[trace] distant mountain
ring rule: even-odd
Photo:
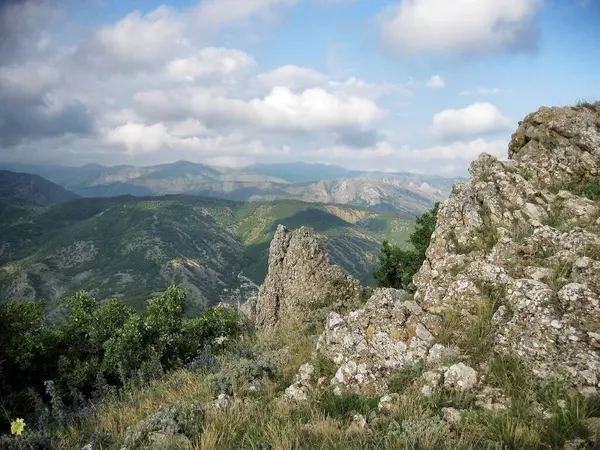
[[[444,200],[447,196],[453,184],[459,180],[432,176],[425,176],[402,173],[398,174],[374,172],[364,172],[359,176],[332,181],[322,181],[305,184],[297,184],[284,186],[280,190],[264,194],[255,194],[248,199],[253,200],[270,200],[278,198],[292,198],[308,202],[315,202],[339,204],[376,208],[382,210],[398,211],[409,214],[418,214],[431,207],[434,202]]]
[[[26,203],[42,206],[68,201],[80,197],[75,194],[54,183],[51,182],[39,176],[25,173],[17,173],[5,170],[0,170],[0,196],[6,197],[10,197],[21,200]]]
[[[454,182],[459,180],[435,176],[404,173],[392,173],[353,171],[341,167],[322,164],[290,163],[257,165],[239,169],[216,167],[184,161],[174,163],[147,167],[121,166],[106,167],[94,164],[78,167],[11,165],[7,167],[41,175],[83,197],[110,197],[120,195],[144,196],[174,194],[200,195],[240,201],[271,201],[277,199],[295,199],[303,201],[367,206],[383,210],[394,210],[415,215],[429,209],[435,201],[446,199]]]
[[[133,197],[125,196],[110,198],[85,198],[46,207],[12,203],[0,222],[0,300],[44,297],[57,315],[56,300],[80,289],[90,290],[98,298],[122,297],[135,306],[140,306],[143,299],[173,283],[184,285],[196,308],[222,301],[235,301],[246,296],[265,277],[269,243],[279,222],[293,229],[303,225],[313,228],[333,256],[334,261],[363,282],[373,282],[372,275],[373,264],[383,238],[404,245],[413,226],[413,218],[394,212],[378,212],[356,207],[315,204],[286,200],[269,203],[253,202],[238,202],[198,196]]]
[[[243,170],[248,173],[281,178],[290,183],[307,183],[319,181],[328,181],[357,176],[362,173],[358,171],[352,171],[339,166],[315,163],[296,162],[292,163],[262,164],[245,167]]]

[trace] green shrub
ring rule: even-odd
[[[379,264],[373,275],[379,287],[389,287],[399,289],[407,289],[411,286],[413,276],[417,273],[425,259],[425,255],[435,228],[439,206],[439,201],[432,209],[417,217],[415,231],[410,235],[409,239],[413,247],[413,250],[405,250],[399,247],[391,245],[388,241],[383,241],[379,257]]]
[[[148,301],[146,311],[139,314],[119,300],[114,299],[102,304],[85,292],[79,292],[61,302],[67,314],[62,323],[51,323],[45,315],[43,302],[10,302],[0,305],[0,360],[2,367],[0,374],[0,395],[6,418],[23,417],[30,423],[34,422],[35,406],[49,385],[52,391],[50,396],[55,407],[50,409],[52,420],[45,420],[46,426],[64,426],[68,421],[79,420],[87,399],[115,391],[129,383],[144,383],[163,376],[164,371],[180,367],[211,347],[215,338],[222,336],[228,338],[235,337],[241,330],[240,320],[234,309],[220,308],[207,308],[199,318],[187,319],[184,315],[186,306],[184,290],[172,286],[159,296]],[[9,422],[1,421],[1,427],[6,430]]]

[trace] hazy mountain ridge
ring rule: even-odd
[[[62,187],[39,176],[26,173],[16,173],[8,171],[0,170],[0,196],[17,198],[25,202],[41,206],[62,202],[78,198],[78,196]]]
[[[372,207],[385,210],[396,210],[415,215],[431,207],[434,202],[447,197],[454,182],[458,180],[435,176],[406,173],[390,173],[355,171],[336,166],[322,164],[294,163],[257,165],[239,169],[215,167],[183,161],[147,167],[137,167],[124,165],[111,167],[89,164],[81,167],[47,166],[19,164],[5,164],[0,166],[8,169],[38,174],[82,196],[89,197],[110,197],[118,195],[133,195],[140,196],[178,194],[203,195],[240,201],[251,200],[295,199],[310,202],[345,204]]]

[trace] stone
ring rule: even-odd
[[[441,382],[442,378],[442,373],[439,371],[427,371],[421,375],[420,380],[423,384],[421,392],[424,396],[429,397],[437,390]]]
[[[377,288],[361,308],[350,312],[343,317],[334,312],[329,313],[323,334],[318,339],[316,349],[324,357],[335,363],[338,367],[335,377],[330,381],[334,385],[340,385],[341,390],[359,393],[385,393],[387,389],[386,378],[393,372],[401,368],[427,359],[430,347],[434,345],[434,334],[429,330],[438,326],[440,318],[426,313],[412,304],[406,305],[406,292],[389,288]],[[434,352],[442,350],[438,346]]]
[[[307,386],[303,383],[299,382],[295,382],[295,383],[291,385],[287,388],[285,390],[284,396],[290,399],[297,401],[306,401],[308,398],[308,390]]]
[[[589,432],[593,440],[597,440],[600,435],[600,417],[590,417],[586,419],[585,418],[584,423]]]
[[[191,448],[191,441],[185,436],[181,434],[171,434],[160,432],[152,432],[148,434],[148,439],[150,443],[149,450],[158,450],[168,448]]]
[[[443,407],[442,409],[441,407],[442,416],[445,421],[451,424],[455,424],[461,421],[461,412],[458,410],[454,408],[450,407]]]
[[[356,414],[352,416],[352,420],[349,426],[345,432],[350,435],[357,434],[361,434],[365,432],[367,428],[367,422],[364,416],[360,414]]]
[[[380,398],[380,400],[378,404],[378,411],[392,411],[399,398],[398,394],[386,394]]]
[[[472,368],[462,363],[457,363],[448,368],[444,374],[444,386],[446,387],[453,388],[458,390],[465,391],[473,389],[477,383],[477,372]]]
[[[316,308],[327,307],[332,310],[339,309],[346,310],[361,305],[369,296],[371,289],[360,285],[358,281],[345,273],[340,267],[331,263],[329,256],[308,228],[303,227],[297,230],[291,231],[279,224],[269,248],[268,273],[264,282],[260,287],[254,313],[250,313],[259,331],[269,332],[292,320],[305,320]]]
[[[226,409],[229,407],[231,399],[230,398],[227,394],[222,393],[217,396],[217,398],[210,404],[214,407],[218,409]]]

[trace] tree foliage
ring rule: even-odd
[[[99,379],[120,388],[126,380],[139,376],[142,368],[158,363],[163,371],[178,367],[195,357],[220,336],[233,337],[241,331],[241,325],[236,312],[230,308],[208,308],[197,318],[185,318],[186,302],[185,291],[173,286],[161,295],[148,301],[144,313],[138,313],[116,298],[102,304],[86,293],[78,292],[61,302],[67,313],[65,320],[60,323],[51,323],[46,316],[43,302],[29,301],[13,301],[0,305],[0,404],[7,417],[0,417],[0,422],[5,428],[14,417],[26,417],[31,412],[31,392],[37,392],[38,396],[43,396],[45,383],[49,379],[67,404],[79,398],[93,396]]]
[[[425,259],[425,254],[430,242],[431,236],[435,229],[437,214],[439,207],[439,201],[432,209],[424,213],[416,218],[416,228],[409,238],[414,249],[406,250],[391,244],[387,241],[383,241],[379,257],[379,264],[373,274],[378,286],[383,287],[389,287],[399,289],[410,289],[413,277],[419,269]]]

